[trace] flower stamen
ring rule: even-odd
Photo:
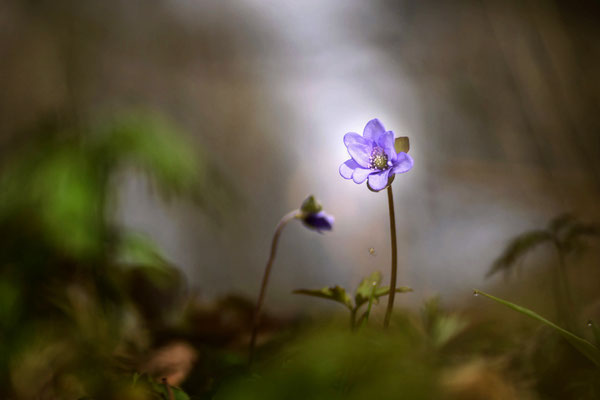
[[[373,149],[369,158],[368,168],[375,170],[382,170],[386,169],[389,165],[388,164],[388,158],[383,148],[378,146]]]

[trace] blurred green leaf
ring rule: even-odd
[[[422,312],[422,318],[424,327],[430,338],[432,343],[436,347],[441,348],[466,328],[467,324],[465,320],[457,315],[447,313],[442,310],[440,306],[440,302],[438,297],[433,297],[425,302]]]
[[[511,240],[502,253],[494,262],[491,268],[486,275],[487,277],[491,276],[500,271],[508,272],[516,263],[520,258],[540,244],[548,242],[553,240],[552,234],[544,230],[535,230],[519,235],[512,240]]]
[[[515,304],[478,290],[474,290],[474,294],[480,294],[508,307],[540,322],[552,328],[562,336],[575,348],[582,354],[595,364],[600,367],[600,349],[584,339],[579,337],[544,318],[538,314],[524,307]]]
[[[162,255],[160,250],[155,242],[147,236],[140,234],[127,233],[122,236],[117,248],[116,261],[122,264],[127,265],[151,267],[163,267],[169,264]]]
[[[341,287],[336,285],[336,286],[313,290],[307,289],[300,289],[292,291],[295,294],[300,294],[310,296],[323,298],[338,302],[346,306],[351,310],[353,309],[352,301],[350,297],[347,293],[345,289]]]
[[[63,143],[55,143],[51,140],[41,149],[34,146],[21,152],[7,163],[0,181],[0,218],[13,218],[18,216],[28,221],[20,221],[40,231],[46,241],[64,252],[78,257],[87,256],[100,250],[104,235],[104,212],[105,182],[104,175],[96,169],[93,161],[77,143],[67,140]]]
[[[198,150],[184,139],[180,131],[165,120],[149,113],[139,112],[124,114],[115,118],[108,124],[101,128],[100,150],[112,155],[118,162],[141,168],[144,172],[152,176],[161,189],[166,193],[189,190],[195,185],[204,187],[206,180],[206,167],[200,162]]]
[[[567,228],[572,224],[576,223],[576,219],[574,215],[569,213],[564,213],[554,218],[548,223],[548,227],[549,231],[556,235],[560,235],[561,231]]]
[[[62,244],[67,250],[80,254],[96,250],[100,244],[103,220],[103,199],[104,189],[94,172],[94,167],[86,157],[75,148],[68,148],[49,156],[44,164],[40,165],[32,183],[44,207],[40,210],[44,226],[51,238],[58,244]]]

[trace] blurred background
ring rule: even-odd
[[[340,307],[290,294],[293,289],[340,285],[353,289],[365,275],[379,269],[389,279],[389,231],[386,196],[340,178],[337,167],[348,158],[342,139],[346,132],[361,132],[369,119],[378,118],[398,136],[409,136],[415,167],[394,181],[400,261],[399,284],[411,286],[415,292],[396,299],[400,307],[415,308],[437,294],[448,304],[473,306],[472,288],[493,287],[542,310],[552,307],[547,265],[557,262],[552,248],[533,250],[516,277],[485,276],[511,237],[544,226],[555,216],[568,212],[589,223],[600,221],[600,5],[595,1],[506,0],[424,1],[398,0],[267,1],[119,0],[4,0],[0,5],[0,160],[2,177],[2,237],[6,242],[2,265],[4,283],[24,295],[60,271],[78,271],[89,263],[100,271],[141,252],[178,268],[174,275],[187,295],[206,303],[234,294],[255,300],[274,228],[282,215],[299,206],[307,194],[314,194],[337,220],[333,231],[320,236],[295,223],[284,231],[266,302],[267,310],[281,316],[316,314]],[[598,244],[592,240],[568,270],[574,294],[589,306],[588,315],[598,312]],[[37,279],[27,275],[19,265],[26,257]],[[126,241],[124,232],[134,232],[144,243]]]

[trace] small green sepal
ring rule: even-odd
[[[300,209],[303,214],[312,214],[320,212],[323,208],[321,204],[317,201],[313,195],[309,195],[303,202],[301,207]]]
[[[394,146],[395,150],[397,153],[401,152],[408,153],[410,149],[410,142],[408,137],[399,137],[395,139]]]

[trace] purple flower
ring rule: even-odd
[[[304,214],[301,218],[304,225],[321,233],[324,231],[328,231],[332,230],[334,222],[334,216],[329,215],[322,211],[318,211],[320,212]]]
[[[339,169],[340,175],[345,179],[352,179],[355,183],[360,184],[367,180],[370,188],[376,191],[380,191],[388,185],[388,181],[393,175],[409,171],[413,166],[413,159],[405,152],[396,153],[394,146],[395,139],[393,131],[386,131],[379,119],[372,119],[366,125],[362,136],[354,132],[348,133],[344,136],[344,142],[351,158],[343,163]]]

